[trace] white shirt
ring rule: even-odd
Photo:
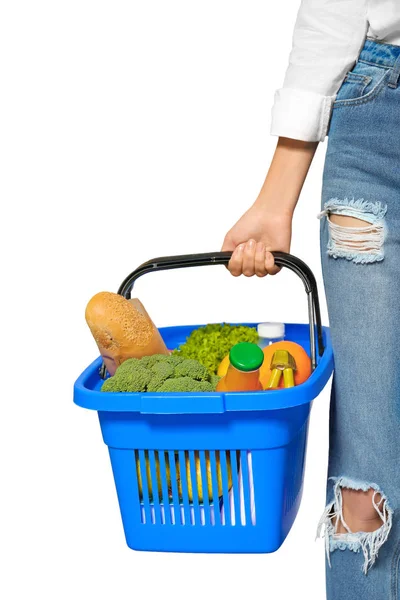
[[[337,92],[346,74],[354,65],[367,37],[374,40],[396,45],[400,45],[400,0],[302,0],[297,17],[293,38],[293,45],[282,89],[276,90],[272,113],[271,134],[306,141],[323,141],[326,135],[332,108]]]

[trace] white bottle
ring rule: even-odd
[[[274,322],[266,322],[258,324],[257,329],[258,334],[260,338],[258,344],[262,349],[271,344],[279,341],[283,341],[285,337],[285,327],[284,323]]]

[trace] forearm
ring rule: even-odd
[[[280,137],[267,175],[255,204],[261,206],[269,212],[274,214],[287,215],[292,215],[317,148],[319,142],[308,142]]]

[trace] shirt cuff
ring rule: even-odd
[[[281,88],[275,92],[274,104],[272,110],[271,135],[307,141],[323,141],[327,134],[333,103],[336,96],[324,96],[320,94],[299,89]]]

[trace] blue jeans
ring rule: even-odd
[[[400,341],[400,47],[377,42],[367,39],[354,69],[348,73],[339,91],[332,113],[323,182],[321,222],[321,250],[323,273],[335,359],[335,368],[330,409],[330,442],[326,509],[320,521],[320,531],[324,532],[327,556],[327,600],[400,600],[400,353],[398,345]],[[381,526],[373,532],[351,531],[343,518],[342,493],[343,488],[373,491],[371,502],[380,518]],[[361,220],[351,227],[331,219],[331,215],[351,216]],[[340,521],[346,533],[339,533],[337,528]]]

